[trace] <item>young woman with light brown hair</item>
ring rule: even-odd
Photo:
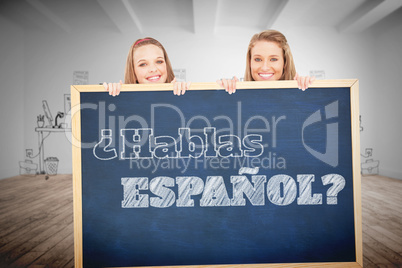
[[[162,44],[154,38],[148,37],[136,40],[130,48],[127,58],[125,70],[125,84],[136,84],[159,83],[173,83],[173,90],[175,95],[182,95],[189,87],[191,83],[181,82],[176,82],[171,64],[168,56]],[[114,96],[119,95],[122,83],[122,81],[119,83],[103,83],[106,90],[109,91],[109,94]]]

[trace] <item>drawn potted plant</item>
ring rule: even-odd
[[[44,122],[45,124],[44,119],[44,115],[38,115],[37,118],[37,124],[39,128],[43,128],[44,126]]]

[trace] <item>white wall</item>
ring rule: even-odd
[[[402,9],[401,9],[388,18],[385,22],[377,26],[371,31],[373,35],[373,49],[370,57],[373,59],[372,63],[368,68],[371,74],[374,78],[373,83],[373,90],[371,95],[372,105],[367,112],[367,120],[369,124],[366,129],[368,135],[372,136],[372,143],[375,149],[374,153],[379,153],[375,156],[380,160],[380,174],[391,177],[402,179],[402,144],[401,140],[402,128],[402,86],[401,82],[402,68]]]
[[[103,81],[117,81],[123,77],[124,65],[124,53],[118,53],[118,51],[126,50],[128,44],[105,41],[102,34],[64,35],[51,35],[36,33],[26,34],[25,75],[26,88],[25,97],[25,122],[26,128],[24,140],[26,148],[33,148],[36,153],[38,149],[37,134],[34,130],[36,126],[36,116],[44,113],[42,107],[42,99],[47,101],[54,119],[58,112],[64,112],[64,94],[70,94],[70,87],[73,83],[73,71],[89,71],[89,84],[97,84]],[[52,133],[44,140],[44,158],[55,157],[59,158],[58,173],[71,173],[72,151],[70,142],[71,132],[66,133]]]
[[[38,149],[36,128],[36,116],[43,113],[41,104],[43,99],[47,100],[54,117],[60,111],[64,111],[64,95],[69,93],[74,71],[89,71],[89,84],[96,84],[103,81],[117,81],[124,78],[124,68],[127,52],[133,41],[140,37],[151,36],[156,38],[164,44],[174,68],[184,68],[187,72],[187,80],[195,82],[210,82],[223,77],[244,76],[245,55],[249,39],[258,29],[246,30],[200,36],[184,31],[170,31],[162,30],[143,33],[142,36],[126,36],[111,32],[93,32],[69,34],[54,34],[26,33],[24,39],[17,29],[12,28],[13,39],[24,40],[24,45],[10,47],[13,42],[7,43],[15,60],[12,65],[17,72],[11,71],[8,65],[5,74],[24,73],[23,81],[6,75],[8,83],[13,86],[17,83],[19,90],[6,97],[26,106],[17,110],[19,114],[12,117],[24,118],[24,123],[18,127],[18,120],[13,120],[13,124],[21,129],[25,126],[24,136],[19,136],[12,132],[4,135],[13,136],[13,142],[21,145],[12,152],[18,152],[8,164],[0,167],[17,166],[17,161],[23,160],[24,148],[33,148],[36,155]],[[364,130],[361,134],[361,149],[373,148],[373,158],[380,161],[380,174],[402,179],[402,169],[400,153],[402,149],[397,135],[401,132],[401,125],[397,119],[401,117],[399,80],[402,58],[399,46],[402,40],[400,27],[386,27],[380,31],[368,31],[358,34],[341,34],[334,29],[314,27],[306,28],[293,27],[280,30],[288,37],[294,56],[298,72],[305,76],[311,70],[324,70],[327,79],[357,78],[360,82],[360,108]],[[67,137],[62,134],[51,134],[45,141],[45,157],[55,156],[60,160],[58,173],[71,173],[71,146]],[[2,122],[8,122],[9,116],[2,118]],[[401,19],[392,22],[402,24]],[[1,85],[3,93],[6,88]],[[2,31],[8,30],[2,26]],[[25,85],[24,96],[22,89]],[[7,100],[6,105],[12,103]]]
[[[0,17],[0,34],[2,37],[0,44],[0,90],[1,94],[0,101],[0,123],[1,121],[0,132],[1,136],[0,143],[0,179],[20,174],[19,173],[19,161],[24,161],[24,108],[24,41],[23,30],[12,24],[8,21]]]

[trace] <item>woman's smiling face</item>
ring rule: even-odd
[[[257,41],[254,46],[251,50],[251,57],[250,61],[251,75],[255,81],[272,81],[279,80],[282,76],[284,68],[284,57],[282,48],[275,42],[265,41]]]
[[[165,83],[167,79],[167,72],[166,63],[162,49],[154,45],[150,44],[136,48],[133,55],[134,59],[134,69],[138,84],[147,83]]]

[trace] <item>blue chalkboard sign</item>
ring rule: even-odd
[[[76,267],[130,267],[194,265],[200,267],[223,264],[233,267],[237,265],[282,264],[297,267],[297,263],[307,263],[317,267],[342,263],[358,267],[362,265],[358,106],[358,80],[325,80],[316,82],[305,92],[298,90],[294,81],[262,82],[242,82],[235,94],[230,95],[213,83],[195,83],[184,96],[173,96],[171,85],[124,85],[119,97],[112,97],[99,86],[72,86],[73,154],[73,165],[75,213],[75,251]]]

